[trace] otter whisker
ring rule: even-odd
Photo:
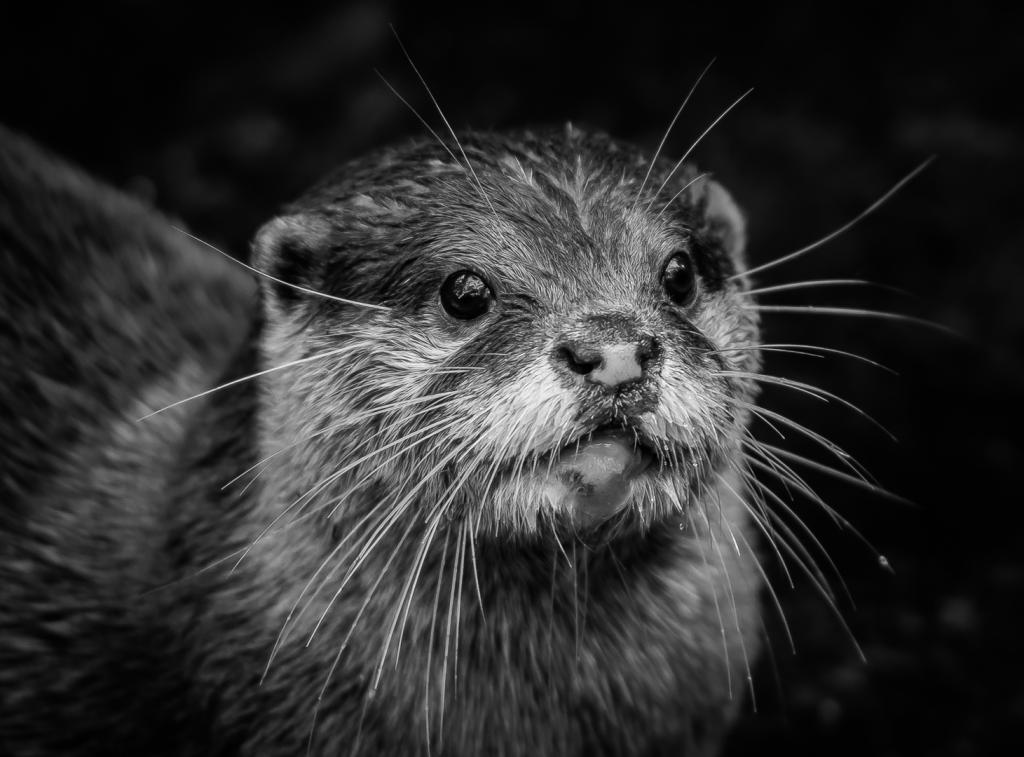
[[[475,520],[473,526],[469,528],[469,537],[471,561],[475,591],[482,620],[485,628],[487,623],[480,583],[477,562],[475,542],[475,535],[479,528],[484,512],[483,508],[478,507]],[[481,488],[481,496],[485,496],[489,492],[498,472],[501,461],[507,457],[508,449],[513,435],[509,434],[499,454],[494,455],[483,480]]]
[[[321,360],[349,350],[348,346],[305,357],[263,370],[232,380],[177,401],[139,417],[135,422],[141,422],[166,411],[186,403],[209,395],[222,390],[287,368],[317,360]]]
[[[777,528],[782,528],[782,532],[787,538],[779,541],[815,587],[842,626],[853,645],[859,657],[866,659],[860,646],[839,609],[829,583],[814,558],[795,534],[778,514],[768,511]],[[811,535],[835,571],[848,597],[849,593],[841,576],[824,547]],[[776,497],[774,498],[809,532],[805,525]],[[761,521],[755,514],[755,521]],[[775,493],[768,491],[771,496]]]
[[[744,663],[746,678],[751,699],[752,711],[757,712],[757,702],[754,688],[749,656],[741,626],[739,610],[736,600],[730,572],[718,541],[713,539],[713,545],[719,559],[726,582],[727,593],[731,606],[737,637]],[[732,540],[737,555],[741,554],[739,547],[728,519],[722,512],[720,506],[721,522]]]
[[[439,135],[424,117],[418,111],[391,83],[378,69],[373,70],[391,92],[398,98],[400,102],[408,108],[440,146],[445,150],[455,163],[460,164],[459,160],[449,146]]]
[[[935,156],[931,156],[920,164],[854,218],[830,233],[806,246],[743,272],[730,276],[728,280],[732,280],[757,274],[774,267],[788,262],[814,250],[843,234],[883,205],[902,188],[932,163]]]
[[[350,581],[376,547],[405,513],[403,509],[393,505],[375,526],[375,530],[371,531],[361,544],[353,545],[359,547],[359,552],[352,564],[348,565],[344,576],[325,607],[306,641],[305,646],[310,646],[316,634],[332,608],[334,603],[347,586]],[[410,518],[410,524],[399,541],[399,545],[403,544],[415,521]],[[385,565],[389,567],[397,552],[395,548]],[[343,564],[339,562],[336,568],[340,568]],[[337,570],[332,570],[329,579]]]
[[[706,355],[715,354],[730,354],[740,352],[746,353],[751,352],[769,352],[810,357],[821,359],[825,358],[825,355],[804,350],[780,348],[774,349],[762,349],[757,346],[747,346],[743,347],[728,348],[719,350],[709,350],[702,353]]]
[[[379,586],[399,552],[400,548],[414,527],[416,521],[411,521],[402,535],[396,547],[388,558],[376,579],[367,592],[366,596],[335,655],[316,700],[314,707],[314,725],[317,714],[334,673],[351,639],[353,633],[360,619],[372,600]],[[312,740],[312,731],[310,736]]]
[[[472,464],[468,464],[462,476],[450,485],[439,497],[427,517],[431,524],[422,541],[422,547],[413,566],[407,583],[399,597],[398,608],[384,645],[385,656],[400,613],[402,618],[399,624],[399,638],[396,646],[395,663],[397,668],[400,655],[401,646],[409,610],[411,606],[416,584],[426,556],[430,541],[437,526],[446,515],[449,508],[462,487],[472,474],[484,454],[479,453]],[[466,440],[456,451],[461,456],[472,443]],[[384,659],[382,655],[381,666],[377,674],[378,682]]]
[[[748,491],[754,499],[756,507],[749,504],[727,481],[720,473],[716,472],[717,476],[722,484],[727,486],[737,499],[751,515],[755,517],[758,525],[776,556],[790,588],[794,588],[795,584],[793,577],[776,541],[780,537],[775,530],[764,527],[768,522],[767,504],[762,493],[752,486],[756,479],[744,460],[735,470],[740,476]]]
[[[905,295],[910,294],[905,290],[889,285],[885,285],[862,279],[855,279],[842,278],[838,279],[821,279],[792,282],[753,289],[736,291],[739,296],[744,297],[797,290],[834,286],[863,286],[890,291]]]
[[[824,401],[832,400],[851,410],[869,422],[880,430],[894,442],[898,441],[893,434],[865,411],[850,401],[823,388],[794,379],[766,374],[759,374],[741,371],[728,370],[718,372],[714,375],[741,378],[757,382],[770,384],[790,389]]]
[[[482,199],[488,206],[492,215],[498,220],[499,218],[490,198],[485,191],[481,182],[459,139],[440,106],[432,91],[401,40],[393,25],[388,25],[407,61],[421,83],[457,147],[465,162],[465,166],[469,171]]]
[[[767,415],[758,415],[757,418],[762,422],[782,440],[786,439],[785,433],[772,422]],[[757,407],[752,403],[746,403],[735,400],[733,402],[738,411],[743,411],[752,412],[752,408]]]
[[[528,424],[531,426],[529,434],[519,450],[518,454],[513,458],[512,463],[513,470],[516,475],[520,474],[525,466],[527,457],[533,455],[536,462],[535,444],[536,438],[541,429],[535,424]],[[502,454],[507,457],[513,438],[522,438],[521,427],[526,420],[527,411],[525,407],[511,422],[513,429],[506,437],[502,450]]]
[[[702,496],[698,496],[701,506],[701,511],[705,521],[710,529],[711,521],[708,509],[710,493],[707,483],[698,479],[697,484],[698,491]],[[697,456],[698,466],[703,465],[710,467],[710,462],[707,454],[704,449],[699,449]]]
[[[547,639],[548,665],[551,669],[554,664],[554,634],[556,603],[556,596],[557,576],[559,568],[558,559],[558,554],[555,550],[551,550],[549,603],[548,610],[548,628]],[[555,543],[558,543],[557,533],[555,531],[554,525],[548,517]]]
[[[276,656],[285,641],[297,608],[318,577],[329,564],[334,563],[334,567],[328,574],[312,594],[316,596],[340,565],[344,564],[348,556],[358,546],[358,542],[354,543],[347,552],[338,559],[338,554],[349,540],[357,534],[363,526],[376,515],[378,522],[384,517],[382,511],[386,502],[381,502],[367,512],[331,550],[306,582],[292,604],[272,647],[271,652],[260,680],[261,685],[268,674]],[[298,621],[302,615],[308,603],[294,620]]]
[[[288,622],[305,593],[321,571],[330,564],[332,568],[323,575],[307,601],[295,616],[295,626],[304,615],[320,592],[332,581],[343,568],[349,567],[348,560],[357,550],[361,551],[367,542],[393,525],[385,522],[395,514],[391,508],[393,503],[385,499],[375,504],[356,524],[349,529],[349,533],[340,542],[321,562],[317,569],[307,582],[302,591],[293,604],[289,614]],[[340,550],[349,539],[358,536],[344,553],[338,556]],[[282,627],[278,648],[286,637],[286,628]],[[343,578],[347,580],[349,576],[347,572]]]
[[[818,445],[830,454],[855,477],[859,479],[866,485],[882,488],[866,466],[850,453],[830,439],[804,425],[798,423],[783,415],[764,408],[759,408],[750,412],[763,422],[767,422],[766,418],[771,418],[791,429]]]
[[[431,433],[421,437],[392,456],[385,463],[398,457],[432,437],[447,430],[453,422],[443,419],[413,432],[379,449],[365,455],[341,467],[294,500],[278,514],[271,521],[252,541],[239,558],[232,570],[236,569],[253,548],[289,513],[298,506],[300,514],[308,506],[314,497],[347,472],[357,467],[367,460],[376,456],[383,450],[402,443],[437,425],[448,424]]]
[[[784,537],[771,524],[768,504],[763,490],[764,485],[756,479],[755,475],[745,460],[741,460],[734,469],[739,476],[742,483],[744,492],[749,496],[749,500],[730,487],[743,507],[756,519],[758,527],[764,535],[776,557],[785,577],[787,583],[791,589],[795,587],[794,577],[777,543]]]
[[[394,669],[398,669],[403,639],[409,613],[414,600],[415,589],[435,535],[443,520],[444,513],[435,507],[427,517],[427,527],[420,541],[420,545],[414,557],[406,582],[398,596],[397,606],[384,642],[381,655],[374,678],[372,690],[376,691],[380,681],[392,639],[397,627],[398,637],[395,649]],[[446,527],[445,531],[447,543],[447,534],[450,529]]]
[[[226,252],[219,249],[213,245],[181,228],[172,225],[171,228],[196,242],[217,253],[232,262],[259,276],[275,283],[312,296],[349,305],[385,312],[389,312],[390,308],[381,305],[342,298],[285,281],[245,263]]]
[[[847,524],[845,520],[836,510],[826,503],[808,483],[790,466],[783,461],[776,455],[764,448],[764,443],[757,441],[748,433],[743,443],[748,453],[747,461],[759,469],[771,475],[781,483],[785,489],[787,494],[792,498],[791,487],[822,508],[825,513],[829,515],[837,527],[844,528]]]
[[[430,752],[430,688],[435,632],[440,595],[444,577],[450,536],[450,529],[445,529],[445,540],[442,548],[440,564],[437,576],[427,649],[427,656],[424,680],[424,716],[426,732],[426,745],[428,756]]]
[[[448,665],[454,609],[454,603],[457,585],[456,574],[459,569],[457,565],[459,561],[457,556],[452,562],[451,587],[449,598],[441,672],[439,704],[439,729],[440,737],[443,741],[443,727],[448,672]],[[459,550],[459,546],[462,542],[463,534],[460,530],[459,539],[456,546],[457,555]]]
[[[784,542],[791,545],[790,554],[796,558],[798,554],[801,563],[811,569],[819,582],[823,591],[835,601],[837,597],[832,586],[818,560],[796,531],[788,524],[779,512],[770,511],[769,515],[773,523],[773,527],[785,537]],[[803,520],[780,497],[776,495],[771,498],[779,505],[783,512],[791,518],[819,551],[837,577],[840,587],[852,607],[856,604],[844,578],[825,547]]]
[[[545,518],[550,528],[554,542],[565,561],[567,567],[572,568],[573,564],[573,560],[569,556],[557,531],[555,522],[553,517],[549,516]]]
[[[429,441],[428,437],[414,443],[391,455],[366,472],[355,482],[336,498],[314,508],[311,512],[316,512],[324,509],[334,501],[333,506],[326,516],[329,520],[334,518],[339,507],[344,504],[349,495],[359,490],[393,462],[405,456],[421,443]],[[406,482],[411,481],[414,474],[425,462],[427,458],[426,457],[414,463]]]
[[[871,542],[845,518],[829,505],[790,468],[773,456],[775,461],[785,467],[788,473],[781,473],[774,465],[767,465],[758,460],[748,458],[749,462],[770,475],[786,484],[791,484],[810,501],[823,509],[832,519],[837,527],[850,532],[855,535],[876,558],[881,558],[880,554]],[[769,455],[768,451],[750,447],[751,451],[761,455]],[[805,531],[810,529],[804,525]],[[791,516],[796,518],[795,512]]]
[[[877,310],[843,307],[836,307],[809,305],[800,306],[794,305],[748,305],[747,309],[763,312],[768,312],[811,315],[828,315],[871,318],[907,323],[932,329],[953,337],[960,337],[960,334],[953,329],[933,321],[903,314]]]
[[[781,414],[743,402],[737,400],[737,404],[749,410],[752,414],[766,423],[769,423],[768,418],[773,419],[819,445],[833,456],[856,476],[869,485],[877,485],[864,466],[857,461],[852,455],[830,440],[825,437]]]
[[[136,596],[141,599],[148,596],[185,583],[192,580],[226,562],[243,551],[245,547],[241,547],[231,552],[223,555],[205,564],[186,575],[176,579],[164,582],[143,591]]]
[[[742,94],[727,107],[700,135],[676,163],[662,182],[658,189],[651,198],[645,208],[645,212],[649,212],[652,205],[679,168],[683,165],[688,157],[704,138],[725,116],[753,91],[752,87]]]
[[[467,538],[464,526],[461,531],[457,550],[458,576],[456,592],[457,598],[456,604],[453,652],[453,692],[458,695],[459,671],[459,644],[461,624],[461,611],[463,595],[463,583],[465,572],[465,552]]]
[[[165,583],[147,590],[138,596],[144,596],[194,579],[203,573],[216,567],[247,551],[251,546],[236,549],[204,565],[189,575]],[[279,530],[286,530],[296,526],[316,513],[315,512],[306,514],[280,526]],[[368,518],[375,513],[372,511],[365,516],[364,520]],[[231,570],[237,568],[237,564]]]
[[[475,543],[475,536],[479,529],[483,511],[482,508],[478,508],[477,516],[472,527],[469,530],[471,563],[473,574],[475,591],[483,625],[486,630],[487,627],[487,621],[479,578],[477,563]]]
[[[806,549],[795,535],[791,535],[792,545],[787,541],[783,542],[792,558],[801,568],[834,616],[837,620],[861,661],[866,663],[867,659],[861,646],[838,605],[833,591],[826,580],[818,577],[821,573],[812,557],[802,557],[806,553]],[[773,519],[778,527],[786,531],[788,528],[777,514],[773,514]],[[852,603],[852,598],[844,585],[844,592]]]
[[[364,699],[361,709],[360,716],[356,731],[356,734],[352,750],[350,751],[350,755],[355,755],[359,754],[359,747],[361,743],[363,728],[365,720],[371,699],[367,695]]]
[[[424,372],[425,375],[456,375],[485,370],[484,366],[437,366],[426,369]]]
[[[456,421],[442,417],[436,421],[420,426],[413,425],[410,431],[410,421],[423,415],[429,415],[434,412],[447,410],[453,404],[445,401],[405,415],[394,423],[383,426],[378,434],[373,438],[379,438],[385,443],[359,459],[360,462],[371,459],[396,446],[400,445],[413,438],[421,432],[440,428],[444,430],[451,430],[457,427]],[[400,455],[412,448],[403,446],[395,455]],[[435,434],[431,434],[428,438],[434,438]]]
[[[817,561],[798,536],[785,522],[779,514],[769,509],[762,512],[765,526],[769,527],[793,558],[797,559],[794,550],[798,551],[805,561],[797,563],[802,567],[807,566],[813,569],[814,574],[830,598],[835,599],[834,593],[831,589],[831,585]],[[750,485],[769,497],[787,514],[793,519],[819,550],[835,573],[845,593],[852,603],[852,598],[838,569],[825,547],[801,518],[775,492],[752,476],[747,480]],[[793,587],[792,577],[783,562],[784,569]]]
[[[556,439],[555,446],[547,456],[547,466],[546,475],[551,476],[553,468],[555,463],[557,450],[565,446],[571,438],[573,424],[567,418],[559,427]]]
[[[580,662],[580,632],[579,609],[579,574],[577,550],[577,543],[578,539],[574,536],[572,543],[572,559],[570,566],[572,571],[573,591],[573,620],[574,628],[575,660],[577,667]]]
[[[704,569],[706,582],[710,587],[718,623],[723,653],[723,663],[726,673],[728,698],[731,702],[734,699],[728,640],[716,584],[711,575],[712,569],[708,560],[699,534],[693,541],[700,555]],[[710,542],[714,542],[713,528],[705,509],[703,514],[705,523],[707,527],[707,534]]]
[[[592,550],[581,539],[580,546],[582,553],[580,561],[582,576],[582,607],[580,619],[580,637],[582,641],[587,629],[587,622],[589,606],[589,600],[591,596],[589,576],[592,555],[588,554]]]
[[[365,539],[353,563],[347,566],[345,574],[321,614],[305,644],[308,647],[336,601],[353,577],[376,547],[405,512],[401,507],[393,506],[379,522],[369,537]],[[409,532],[408,528],[398,544],[402,544]],[[386,564],[390,564],[397,552],[396,548]]]
[[[335,481],[342,476],[365,462],[378,457],[386,450],[399,445],[406,444],[378,465],[373,472],[379,471],[390,462],[401,457],[421,444],[455,427],[456,423],[445,417],[439,420],[415,429],[384,445],[379,447],[334,471],[308,490],[289,506],[289,510],[305,498],[307,506],[316,495],[323,491]]]
[[[419,492],[431,482],[433,476],[463,451],[463,446],[460,445],[446,455],[426,474],[422,476],[417,484],[411,489],[394,505],[390,514],[386,517],[375,535],[366,542],[336,590],[313,630],[307,643],[309,644],[326,617],[331,607],[343,591],[348,583],[400,516],[406,512]]]
[[[832,519],[835,525],[841,529],[849,524],[837,511],[825,502],[802,476],[791,466],[784,461],[767,447],[766,443],[755,439],[748,430],[744,435],[743,444],[748,452],[756,456],[747,458],[749,462],[771,474],[782,483],[788,494],[792,495],[788,487],[792,487],[822,508]]]
[[[742,541],[749,555],[753,558],[753,562],[772,598],[773,604],[783,626],[791,652],[796,655],[796,648],[794,638],[780,599],[763,566],[746,538],[740,529],[737,536]],[[751,514],[761,531],[767,535],[769,533],[759,515]],[[790,577],[791,588],[794,586]]]
[[[660,155],[675,125],[692,96],[702,80],[717,59],[713,57],[697,77],[669,124],[663,135],[653,156],[650,160],[647,171],[635,196],[630,210],[634,211]]]
[[[376,669],[370,691],[377,691],[392,639],[401,617],[401,626],[403,633],[407,619],[408,607],[412,605],[415,588],[422,567],[437,530],[443,520],[443,512],[438,511],[430,518],[428,527],[421,538],[419,547],[414,558],[406,581],[399,595],[398,604],[384,642],[381,656]],[[402,637],[400,632],[395,655],[395,669],[399,663]],[[405,609],[403,614],[403,605]]]
[[[655,217],[655,221],[661,218],[661,217],[683,193],[699,181],[711,176],[711,172],[704,172],[699,174],[689,181],[674,194],[665,204]]]
[[[533,448],[539,428],[534,424],[524,442],[518,444],[519,450],[515,457],[510,454],[512,447],[517,439],[522,439],[521,427],[527,414],[527,409],[523,408],[515,417],[509,420],[509,427],[494,455],[492,470],[483,491],[486,491],[499,471],[497,467],[503,460],[508,467],[508,474],[511,479],[522,475],[527,458],[533,454],[536,463],[536,457]],[[501,515],[496,513],[488,513],[491,529],[495,534],[500,530],[498,525]],[[510,515],[518,520],[523,526],[527,526],[528,513],[518,510]],[[485,417],[479,420],[486,421]]]
[[[456,396],[460,393],[454,391],[446,392],[392,402],[350,417],[338,423],[329,426],[284,446],[249,467],[223,485],[222,489],[228,488],[244,476],[281,454],[299,445],[318,437],[346,427],[364,423],[374,419],[392,410],[403,409],[411,405]],[[440,404],[435,404],[423,410],[406,416],[406,420],[424,413],[428,413],[437,410]],[[374,434],[373,439],[384,432],[381,430]],[[250,485],[255,481],[259,474],[246,485]]]
[[[498,450],[490,453],[491,459],[482,477],[479,490],[482,498],[490,493],[503,467],[508,462],[511,433]],[[479,532],[485,514],[493,517],[495,513],[486,513],[484,508],[477,506],[476,509],[474,524],[471,535],[471,540],[476,538],[474,534]],[[507,471],[510,478],[517,475],[517,471],[513,467]],[[488,454],[485,449],[484,454],[474,462],[478,464],[484,460]]]
[[[769,444],[761,443],[776,454],[800,463],[817,471],[834,477],[856,486],[866,489],[881,497],[908,505],[913,505],[911,501],[881,487],[833,468],[823,463]]]
[[[802,355],[811,355],[815,357],[824,357],[824,355],[816,355],[815,352],[838,355],[851,358],[873,366],[895,375],[896,371],[889,367],[865,356],[848,351],[816,345],[789,343],[751,345],[740,347],[723,348],[705,351],[701,354],[728,354],[736,352],[773,352]]]

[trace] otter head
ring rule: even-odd
[[[333,519],[415,513],[433,523],[460,518],[493,535],[528,537],[567,527],[574,530],[642,528],[670,517],[685,518],[691,504],[717,486],[716,479],[738,448],[754,390],[743,374],[757,370],[751,349],[758,337],[756,313],[743,296],[743,221],[725,189],[688,166],[673,172],[671,163],[651,163],[633,148],[569,128],[559,133],[463,136],[465,155],[422,141],[347,165],[261,229],[254,246],[255,265],[277,280],[264,281],[266,382],[263,439],[266,454],[277,454],[280,496],[327,513]]]

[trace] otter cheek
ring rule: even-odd
[[[585,443],[568,448],[560,456],[553,471],[567,488],[574,511],[574,516],[585,525],[595,524],[608,518],[619,512],[628,502],[631,482],[648,466],[643,453],[635,449],[631,440],[618,435],[608,435],[593,438]]]

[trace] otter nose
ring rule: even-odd
[[[586,381],[600,385],[608,389],[613,389],[642,380],[646,372],[646,368],[653,351],[653,340],[644,340],[640,342],[621,342],[602,344],[588,344],[572,342],[564,343],[557,348],[557,357],[571,372],[582,376]]]

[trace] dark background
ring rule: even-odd
[[[766,655],[755,672],[759,711],[746,704],[728,754],[853,755],[966,755],[1008,753],[1024,725],[1020,613],[1024,584],[1018,524],[1024,313],[1023,133],[1021,129],[1024,27],[1021,14],[973,3],[870,8],[763,7],[755,11],[724,3],[656,7],[634,2],[448,7],[434,3],[281,3],[271,6],[154,1],[46,6],[16,19],[9,5],[0,24],[0,120],[31,135],[108,181],[146,198],[208,240],[242,256],[257,225],[336,162],[424,129],[373,72],[378,68],[433,125],[439,121],[387,28],[393,22],[454,125],[490,128],[574,121],[653,148],[696,75],[714,55],[719,58],[668,142],[669,155],[680,155],[715,116],[749,86],[757,89],[706,138],[694,158],[730,188],[749,215],[752,262],[763,262],[819,238],[859,212],[930,154],[938,160],[876,214],[804,260],[764,273],[762,284],[817,278],[860,277],[906,289],[912,296],[879,289],[819,289],[766,296],[764,301],[874,307],[923,317],[953,327],[963,338],[884,320],[782,314],[766,318],[767,340],[824,345],[865,354],[897,370],[897,377],[850,359],[770,356],[766,370],[822,385],[860,405],[895,433],[898,445],[849,411],[783,390],[766,390],[764,404],[810,425],[857,455],[887,488],[915,502],[909,507],[809,473],[817,489],[887,557],[892,573],[851,532],[838,530],[811,505],[800,510],[831,553],[857,605],[841,600],[842,613],[868,658],[862,664],[841,623],[805,578],[792,591],[772,568],[797,648],[791,654],[779,621],[770,621],[776,664]],[[789,438],[791,449],[814,449]]]

